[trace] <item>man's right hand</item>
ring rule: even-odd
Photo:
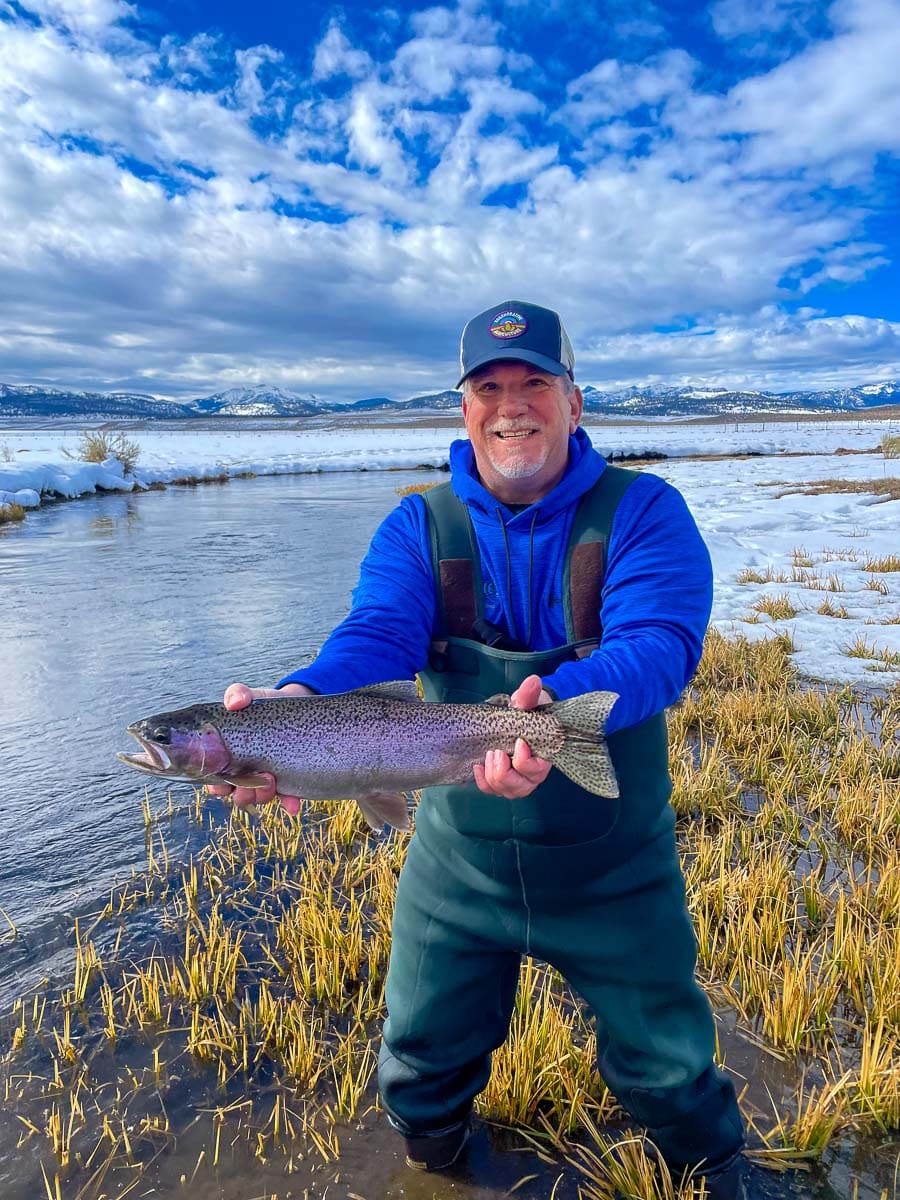
[[[275,776],[266,772],[260,772],[270,783],[263,787],[254,788],[225,785],[207,785],[208,793],[219,796],[230,796],[234,804],[240,807],[270,803],[277,795],[282,805],[289,814],[296,815],[299,811],[302,801],[301,797],[279,793]],[[248,706],[253,699],[314,695],[313,691],[304,685],[297,683],[287,684],[280,689],[266,688],[252,688],[241,683],[233,683],[227,687],[224,696],[224,706],[233,711]]]

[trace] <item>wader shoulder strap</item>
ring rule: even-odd
[[[564,575],[568,585],[564,588],[564,609],[568,641],[574,642],[595,638],[599,640],[602,631],[600,616],[601,591],[605,573],[607,550],[613,519],[621,497],[641,472],[607,465],[596,484],[582,496],[574,520],[567,551]]]
[[[450,482],[445,482],[422,493],[429,514],[432,566],[437,584],[438,628],[447,636],[472,638],[472,625],[483,613],[483,595],[480,563],[470,516],[465,506],[454,494]]]

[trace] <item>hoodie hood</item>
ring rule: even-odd
[[[569,507],[596,483],[606,466],[606,461],[593,447],[587,434],[580,426],[569,438],[569,456],[565,474],[553,490],[512,519],[530,523],[538,512],[541,522]],[[473,448],[469,440],[461,439],[453,442],[450,448],[450,460],[452,489],[459,499],[472,508],[485,514],[493,515],[502,502],[485,489],[478,477]]]

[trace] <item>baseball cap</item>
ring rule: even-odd
[[[464,327],[460,345],[460,378],[457,387],[461,386],[470,373],[491,362],[504,359],[525,361],[556,375],[568,374],[574,379],[574,353],[559,314],[552,310],[527,302],[511,300],[490,307],[471,319]]]

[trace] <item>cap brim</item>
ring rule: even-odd
[[[469,366],[456,385],[457,390],[471,374],[492,362],[502,360],[514,360],[526,362],[559,377],[568,373],[566,367],[558,361],[534,351],[523,349],[517,349],[511,346],[505,350],[493,350]]]

